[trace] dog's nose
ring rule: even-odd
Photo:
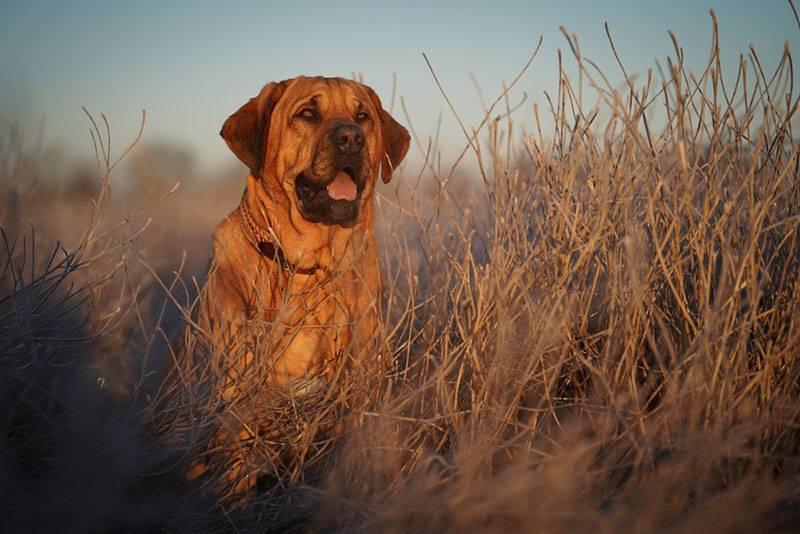
[[[331,133],[331,140],[333,144],[341,153],[349,155],[357,154],[363,149],[365,136],[363,131],[359,126],[350,124],[346,124],[336,127]]]

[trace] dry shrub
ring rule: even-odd
[[[651,73],[636,82],[619,62],[623,84],[617,88],[582,54],[576,38],[565,33],[578,74],[577,84],[561,68],[558,89],[542,111],[534,105],[534,132],[518,142],[507,90],[488,108],[482,125],[466,134],[465,153],[474,156],[474,180],[465,179],[462,157],[444,174],[420,138],[417,146],[429,156],[414,176],[407,169],[396,188],[380,195],[385,296],[381,352],[392,366],[377,386],[357,372],[347,371],[303,396],[264,389],[262,379],[270,363],[257,359],[242,377],[248,396],[225,400],[219,393],[219,352],[191,320],[201,285],[145,267],[134,283],[144,285],[151,275],[189,325],[181,341],[196,357],[188,360],[166,348],[182,370],[181,379],[143,397],[141,381],[131,386],[131,395],[145,403],[138,415],[143,437],[159,451],[176,450],[173,475],[225,448],[242,452],[237,458],[218,455],[209,476],[188,487],[175,486],[163,499],[217,498],[219,473],[259,472],[259,485],[248,498],[205,509],[194,518],[208,528],[247,527],[278,530],[458,531],[469,530],[742,530],[797,528],[800,361],[800,240],[799,146],[792,131],[798,104],[788,46],[774,73],[766,75],[754,50],[733,75],[722,73],[715,21],[709,64],[698,75],[687,71],[678,42],[661,80]],[[128,341],[150,352],[156,331],[163,342],[166,306],[136,314],[148,343]],[[275,324],[252,324],[254,336],[225,351],[268,347]],[[17,329],[23,310],[4,305],[0,328],[33,340],[38,334]],[[6,420],[6,441],[14,451],[16,423]],[[13,297],[33,286],[8,284],[3,289]],[[3,364],[21,370],[27,360],[15,357]],[[23,353],[33,359],[37,350],[26,344]],[[212,440],[223,427],[228,441]],[[543,135],[544,121],[554,125],[551,134]],[[367,390],[369,406],[357,401]],[[249,428],[244,444],[235,438]]]

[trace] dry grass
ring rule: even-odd
[[[12,524],[46,527],[62,520],[76,529],[228,530],[232,528],[326,530],[750,531],[798,529],[800,398],[800,147],[793,135],[798,101],[788,46],[775,73],[764,73],[754,50],[735,73],[722,73],[715,31],[709,63],[702,73],[687,73],[677,41],[666,73],[635,81],[624,72],[623,85],[614,88],[565,32],[578,81],[561,72],[559,90],[534,110],[534,132],[519,141],[506,92],[487,110],[485,122],[466,134],[464,153],[475,157],[472,170],[464,157],[445,173],[433,161],[432,144],[416,138],[427,162],[406,172],[376,201],[382,213],[385,284],[384,352],[391,355],[392,370],[375,386],[351,371],[302,398],[261,388],[268,361],[251,370],[251,395],[224,403],[214,387],[220,375],[203,332],[188,328],[183,341],[202,355],[184,368],[185,382],[158,389],[161,366],[180,315],[188,320],[202,284],[193,280],[208,255],[201,238],[211,234],[210,202],[183,190],[158,203],[160,193],[137,201],[154,220],[147,228],[137,210],[108,209],[108,177],[112,163],[104,142],[99,159],[103,182],[86,231],[59,224],[74,245],[43,268],[30,239],[5,246],[0,317],[3,422],[2,501],[17,506]],[[216,470],[237,469],[208,455],[208,440],[221,426],[234,435],[246,427],[255,433],[234,459],[261,474],[257,491],[248,501],[214,505],[217,488],[211,478],[184,485],[180,475],[196,458],[209,457]],[[74,209],[74,199],[61,201],[18,185],[36,163],[16,143],[3,142],[3,180],[8,229],[46,209],[50,218]],[[63,492],[77,487],[86,493],[64,505]],[[274,324],[253,324],[266,344]],[[173,252],[182,244],[192,252],[180,265]],[[174,236],[176,208],[185,223]],[[355,400],[370,390],[368,407]],[[5,235],[32,236],[25,228]],[[538,124],[554,125],[546,136]]]

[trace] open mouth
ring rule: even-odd
[[[295,180],[295,187],[302,213],[308,220],[340,223],[354,218],[358,211],[358,198],[362,188],[357,182],[355,170],[351,166],[346,166],[327,180],[321,181],[315,180],[309,177],[304,173],[300,173]]]
[[[303,173],[298,175],[295,182],[297,193],[301,200],[309,204],[327,200],[332,200],[347,201],[351,202],[356,200],[360,189],[356,183],[355,176],[355,172],[350,166],[346,166],[334,176],[327,183],[319,182],[309,178]]]

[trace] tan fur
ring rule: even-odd
[[[377,327],[380,278],[377,248],[373,230],[373,191],[378,172],[381,167],[386,181],[407,150],[409,139],[406,131],[383,110],[377,97],[371,89],[357,82],[338,78],[300,77],[277,84],[268,84],[256,99],[258,113],[270,115],[261,127],[265,132],[259,161],[244,161],[257,166],[247,180],[245,199],[249,212],[259,226],[269,230],[288,261],[298,270],[319,267],[312,275],[292,273],[260,254],[247,240],[241,228],[238,210],[234,210],[214,232],[212,267],[206,299],[206,314],[211,332],[222,335],[244,324],[258,312],[269,322],[278,322],[291,338],[276,344],[273,383],[278,384],[300,377],[313,369],[326,368],[330,372],[337,354],[346,348],[363,346],[371,340]],[[311,165],[319,136],[326,135],[333,121],[351,120],[359,109],[365,109],[374,119],[365,128],[368,171],[371,175],[362,194],[358,218],[352,226],[345,227],[308,221],[299,213],[292,178]],[[316,98],[324,120],[313,127],[291,118],[312,95]],[[270,109],[264,109],[265,92],[280,93]],[[226,123],[221,135],[228,140],[227,129],[235,118],[234,114]]]
[[[380,274],[377,246],[373,230],[373,191],[379,172],[387,182],[409,148],[409,133],[389,116],[372,90],[360,83],[337,78],[301,77],[268,85],[227,120],[220,133],[234,152],[250,169],[243,201],[256,224],[270,234],[291,267],[287,267],[257,251],[242,228],[241,213],[237,207],[220,223],[213,235],[213,255],[206,293],[196,322],[212,336],[226,376],[223,397],[230,400],[248,394],[242,383],[253,378],[246,371],[256,355],[246,351],[219,351],[234,338],[248,335],[252,319],[261,319],[275,326],[268,329],[273,338],[270,353],[257,356],[270,358],[272,372],[255,380],[269,386],[281,386],[317,371],[330,378],[347,362],[359,362],[369,368],[377,356],[374,340],[379,323]],[[307,221],[299,210],[293,177],[311,165],[326,166],[326,151],[316,150],[335,124],[351,120],[361,109],[373,119],[364,125],[363,173],[368,177],[361,194],[359,214],[352,225],[344,226]],[[321,113],[321,122],[314,124],[295,119],[299,109],[313,96]],[[204,466],[195,466],[195,473],[204,471]]]
[[[238,210],[231,213],[216,229],[213,239],[213,257],[204,306],[206,310],[202,323],[221,344],[237,333],[259,312],[263,321],[277,324],[275,329],[285,333],[285,339],[276,341],[273,353],[273,376],[264,378],[274,385],[282,385],[294,378],[299,378],[313,370],[324,370],[329,375],[334,371],[335,359],[343,350],[368,346],[377,328],[380,277],[376,244],[372,229],[371,198],[369,206],[361,216],[361,223],[349,228],[336,227],[307,233],[279,231],[282,225],[274,223],[270,226],[276,234],[291,236],[298,245],[294,248],[282,246],[287,258],[297,258],[292,263],[299,268],[320,265],[313,274],[299,274],[283,268],[273,259],[262,256],[246,239],[241,227]],[[249,176],[245,195],[252,214],[263,221],[256,210],[269,212],[263,200],[266,196],[259,180]]]

